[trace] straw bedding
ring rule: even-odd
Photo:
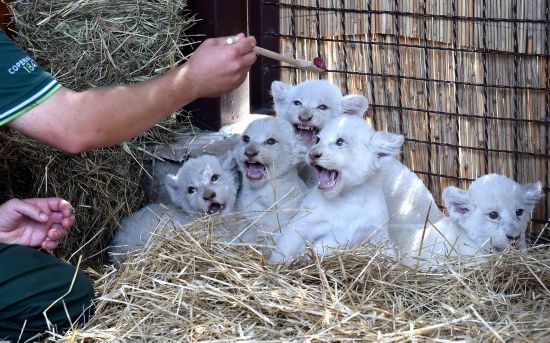
[[[111,269],[99,276],[96,284],[99,295],[97,313],[89,324],[68,334],[75,341],[155,341],[172,342],[195,341],[276,341],[285,340],[308,341],[382,341],[387,342],[432,339],[478,341],[541,341],[550,336],[550,292],[547,287],[550,283],[550,255],[546,247],[540,246],[524,256],[513,250],[494,256],[484,265],[467,262],[454,264],[449,273],[425,273],[397,264],[395,259],[384,255],[374,247],[366,246],[325,258],[280,265],[267,264],[252,247],[231,247],[219,242],[208,228],[213,226],[207,219],[200,219],[184,227],[170,222],[156,234],[153,243],[142,251],[129,255],[128,260],[119,270]]]

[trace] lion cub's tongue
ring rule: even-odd
[[[265,172],[265,168],[262,164],[258,163],[250,163],[252,164],[248,164],[246,172],[247,177],[254,180],[262,178]]]
[[[313,143],[315,134],[314,131],[315,130],[299,129],[298,132],[299,135],[303,141],[304,142],[309,143]]]
[[[321,169],[319,172],[319,177],[318,175],[319,180],[318,187],[322,189],[330,188],[334,186],[336,183],[337,172],[336,171],[332,171],[325,169]]]

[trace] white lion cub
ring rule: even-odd
[[[233,161],[231,155],[223,160],[223,165],[217,157],[210,155],[203,155],[196,158],[188,160],[180,169],[176,175],[167,175],[165,179],[165,184],[173,202],[176,206],[185,210],[192,218],[205,213],[210,215],[214,214],[219,215],[227,214],[232,212],[236,201],[237,192],[239,181],[237,177],[233,172]]]
[[[309,151],[309,164],[318,170],[318,187],[305,198],[301,205],[302,209],[306,209],[311,212],[302,215],[284,230],[277,242],[277,247],[271,255],[270,260],[279,262],[299,256],[306,250],[306,242],[310,243],[319,255],[325,255],[336,249],[356,246],[367,240],[374,243],[379,243],[388,241],[387,224],[388,214],[381,184],[382,175],[385,171],[380,168],[381,162],[398,154],[403,143],[403,136],[375,131],[359,116],[340,116],[328,122],[318,135],[316,142]]]
[[[238,162],[243,174],[243,187],[237,201],[237,206],[242,215],[248,218],[248,224],[245,224],[237,238],[246,243],[274,244],[274,236],[284,227],[295,213],[307,189],[304,183],[298,175],[297,164],[304,162],[305,148],[299,143],[291,125],[285,120],[268,117],[253,121],[246,129],[242,136],[242,141],[236,150]]]
[[[148,242],[151,233],[156,229],[164,226],[169,222],[185,224],[202,215],[223,215],[231,213],[235,205],[238,185],[238,181],[231,169],[231,159],[226,159],[223,166],[216,156],[208,155],[203,155],[185,162],[176,175],[168,174],[164,180],[172,201],[171,207],[160,204],[150,204],[129,216],[124,218],[111,243],[111,252],[120,253],[136,249],[143,246]]]
[[[274,81],[271,86],[271,91],[277,115],[291,123],[303,142],[309,147],[313,144],[315,135],[322,129],[328,121],[340,115],[349,115],[362,116],[368,108],[368,101],[363,95],[349,95],[343,96],[337,86],[325,80],[309,80],[294,86],[289,85],[279,81]],[[443,218],[443,214],[436,206],[432,195],[419,177],[407,167],[395,159],[384,159],[384,165],[383,190],[391,218],[389,222],[390,228],[395,225],[412,224],[424,224],[428,208],[432,205],[429,218],[434,222]],[[307,166],[299,172],[308,186],[313,187],[317,182],[317,176],[314,170]]]
[[[417,260],[421,266],[434,266],[443,262],[447,257],[463,255],[478,255],[485,254],[491,251],[501,251],[509,246],[514,245],[522,250],[526,249],[525,233],[530,215],[541,195],[542,186],[540,182],[522,185],[502,175],[496,174],[487,174],[477,179],[472,183],[467,191],[451,186],[446,188],[443,192],[443,199],[449,211],[449,216],[426,228],[418,227],[403,226],[401,232],[397,233],[398,240],[394,242],[396,246],[401,248],[406,257],[405,262],[410,264]]]
[[[275,80],[270,87],[273,98],[275,110],[277,115],[291,123],[303,144],[308,148],[313,144],[316,136],[328,121],[341,114],[362,116],[368,107],[368,101],[363,95],[353,95],[343,96],[339,88],[335,85],[326,80],[308,80],[293,86]],[[300,168],[299,173],[301,177],[306,183],[308,187],[314,187],[317,183],[317,175],[315,169],[304,163]]]
[[[308,147],[313,145],[316,136],[326,123],[337,116],[341,114],[362,116],[368,107],[368,101],[363,95],[353,95],[343,96],[339,88],[335,85],[326,80],[308,80],[294,86],[286,84],[280,81],[274,81],[271,86],[271,91],[273,98],[275,110],[277,115],[291,123],[297,133]]]
[[[445,217],[436,205],[431,193],[420,178],[412,171],[402,163],[396,159],[386,159],[381,167],[384,169],[383,184],[383,190],[385,195],[390,216],[389,224],[390,234],[391,235],[394,227],[398,227],[404,225],[419,224],[424,225],[429,208],[430,209],[429,216],[430,221],[435,222]]]

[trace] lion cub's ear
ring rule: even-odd
[[[231,174],[233,178],[232,181],[233,181],[238,193],[242,187],[242,173],[238,165],[238,163],[234,155],[234,152],[230,152],[220,157],[220,162],[223,170],[224,170]]]
[[[539,180],[539,182],[527,184],[522,185],[522,189],[524,190],[524,199],[527,212],[532,212],[537,203],[542,196],[542,184]]]
[[[378,158],[377,160],[388,157],[392,158],[396,156],[400,153],[404,140],[404,136],[380,131],[375,131],[372,136],[369,143],[369,149],[371,149]]]
[[[460,219],[469,214],[475,207],[467,191],[453,186],[449,186],[443,190],[442,195],[445,205],[448,208],[449,216],[456,219]]]
[[[177,203],[179,199],[179,188],[177,182],[177,176],[172,174],[167,174],[164,180],[165,186],[168,192],[173,203]]]
[[[289,90],[293,87],[280,81],[273,81],[271,85],[271,94],[273,98],[275,112],[277,113],[281,112],[281,108],[287,105],[288,101],[288,96]]]
[[[356,115],[362,117],[368,108],[368,102],[367,98],[361,95],[347,95],[343,97],[340,103],[340,113],[346,115]]]

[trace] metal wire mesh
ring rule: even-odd
[[[421,176],[441,206],[441,191],[448,185],[466,186],[478,176],[489,173],[502,173],[522,183],[542,180],[546,197],[539,203],[533,215],[533,231],[538,232],[549,222],[550,212],[549,186],[550,152],[550,0],[503,0],[499,1],[449,0],[386,1],[378,0],[285,0],[281,1],[262,1],[263,6],[279,7],[279,34],[281,52],[297,58],[309,60],[321,55],[328,64],[328,72],[320,76],[282,66],[281,80],[292,83],[318,77],[328,79],[339,85],[343,93],[365,94],[371,103],[367,116],[377,129],[401,133],[406,137],[402,158],[403,162]]]

